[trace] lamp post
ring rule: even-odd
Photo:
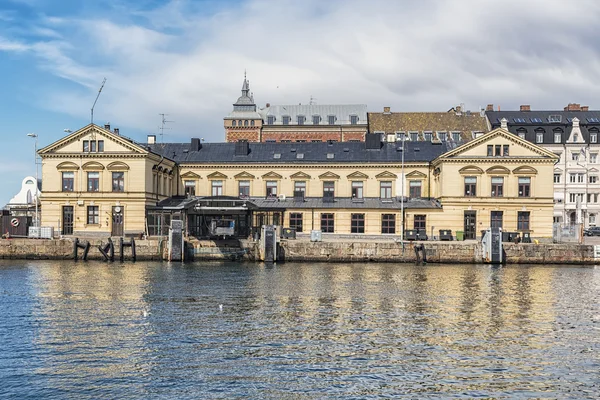
[[[405,132],[402,132],[402,144],[401,167],[401,228],[400,237],[402,244],[404,241],[404,159],[405,145],[404,147],[405,141]],[[404,243],[402,247],[404,251]]]
[[[38,135],[34,133],[28,133],[27,136],[35,139],[34,146],[34,153],[35,175],[36,180],[35,185],[35,220],[34,227],[39,228],[38,200],[38,192],[39,194],[38,185],[38,174],[37,151],[37,147]],[[39,229],[36,229],[36,236],[39,236]]]

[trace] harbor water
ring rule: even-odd
[[[596,267],[448,265],[366,264],[283,264],[272,266],[248,263],[123,263],[3,260],[0,269],[0,398],[30,399],[154,399],[244,398],[263,399],[404,398],[551,398],[572,399],[597,398],[600,391],[600,269]]]

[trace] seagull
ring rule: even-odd
[[[223,304],[220,304],[219,307],[220,312],[224,311],[223,310]]]

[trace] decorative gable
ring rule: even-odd
[[[319,178],[323,180],[326,179],[339,179],[340,177],[340,176],[334,173],[328,171],[328,172],[319,175]]]
[[[348,180],[349,179],[367,179],[369,178],[368,175],[358,171],[357,171],[347,175]]]
[[[282,179],[282,176],[272,171],[262,175],[263,180],[264,179]]]
[[[510,174],[510,170],[508,168],[501,166],[495,166],[488,168],[486,171],[487,174],[494,175],[508,175]]]
[[[480,168],[476,166],[467,166],[460,169],[459,172],[462,175],[479,175],[483,174],[484,171]]]
[[[516,175],[535,175],[537,174],[537,170],[535,168],[528,166],[523,166],[515,168],[512,172]]]
[[[227,176],[222,173],[221,173],[217,171],[212,173],[207,176],[208,179],[227,179]]]
[[[181,175],[181,179],[182,178],[190,180],[194,180],[201,179],[201,176],[193,172],[189,171]]]
[[[66,161],[67,162],[63,162],[57,165],[57,169],[61,171],[67,171],[78,170],[79,168],[80,167],[76,164],[75,163]]]
[[[385,171],[381,173],[376,175],[375,178],[378,179],[397,179],[397,175],[392,173],[388,171]]]
[[[427,177],[427,175],[419,171],[415,171],[417,170],[411,172],[406,175],[407,178],[415,178],[422,179]]]
[[[303,172],[300,171],[295,173],[290,176],[291,179],[298,179],[296,180],[303,179],[311,179],[311,176]]]
[[[103,170],[104,168],[105,167],[101,164],[97,162],[86,162],[82,167],[83,170],[90,171]]]
[[[235,175],[234,174],[234,178],[239,180],[244,179],[255,179],[255,176],[247,172],[244,171]]]
[[[122,171],[129,170],[129,166],[126,163],[117,161],[111,163],[106,167],[108,170],[115,171]]]

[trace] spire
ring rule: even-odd
[[[246,69],[244,72],[244,80],[242,88],[242,95],[244,96],[248,96],[249,88],[249,83],[246,76]]]

